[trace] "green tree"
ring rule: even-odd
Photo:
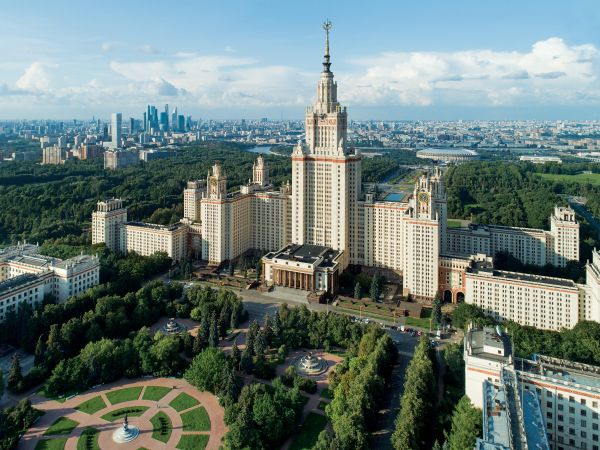
[[[15,353],[11,360],[11,365],[8,376],[7,381],[7,386],[11,392],[18,392],[21,388],[22,383],[23,379],[22,371],[20,361],[20,357],[18,353]]]
[[[204,350],[194,357],[189,367],[184,374],[185,379],[200,390],[207,391],[213,393],[217,393],[221,385],[224,366],[228,366],[226,357],[220,349],[211,347]]]
[[[356,282],[354,289],[354,298],[356,299],[360,299],[362,295],[362,291],[361,286],[359,282]]]
[[[2,370],[0,370],[0,399],[1,399],[4,393],[5,386],[4,379],[4,374]]]
[[[34,360],[34,364],[37,366],[41,365],[45,363],[46,353],[46,342],[43,335],[40,335],[36,344],[34,355],[35,355]]]
[[[256,266],[256,281],[259,281],[261,276],[262,268],[262,262],[260,257],[257,261]]]
[[[380,280],[379,275],[375,274],[372,279],[370,289],[370,298],[374,301],[375,301],[379,298],[381,291]]]
[[[241,353],[237,344],[237,341],[234,341],[233,346],[232,344],[231,354],[230,356],[232,361],[233,367],[238,370],[240,369]]]
[[[436,326],[441,324],[442,320],[442,312],[440,294],[439,292],[435,295],[432,306],[432,311],[431,320],[433,325]]]
[[[449,450],[459,450],[470,449],[474,447],[476,439],[481,434],[482,428],[482,414],[481,410],[473,406],[468,397],[464,395],[457,404],[452,417],[452,425],[450,433],[447,439]]]
[[[208,343],[209,347],[218,347],[219,341],[219,333],[216,316],[214,314],[211,318],[210,322],[209,333]]]

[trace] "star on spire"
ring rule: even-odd
[[[328,19],[323,23],[322,27],[326,34],[324,60],[323,64],[324,68],[324,72],[329,73],[331,64],[330,62],[329,43],[329,33],[333,25],[331,21]]]

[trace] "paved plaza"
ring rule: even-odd
[[[124,380],[92,389],[84,393],[67,399],[62,403],[37,395],[31,396],[32,406],[46,413],[22,436],[18,450],[34,450],[42,440],[64,441],[64,450],[77,450],[80,439],[80,448],[89,448],[135,450],[142,448],[149,450],[187,448],[214,450],[219,449],[223,437],[227,430],[223,419],[224,413],[215,396],[207,392],[200,392],[183,379],[167,378],[146,378],[135,380]],[[113,432],[123,425],[124,413],[128,413],[128,424],[139,428],[139,436],[131,442],[117,444],[112,439]],[[95,429],[98,447],[93,446],[91,438],[84,435]],[[86,438],[88,443],[82,447]]]

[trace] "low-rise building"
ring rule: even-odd
[[[43,299],[45,295],[51,294],[60,302],[83,292],[99,283],[100,265],[98,257],[87,255],[81,255],[66,260],[40,255],[38,246],[25,244],[7,248],[0,251],[0,321],[4,319],[8,311],[17,309],[20,303],[26,302],[35,308]]]
[[[337,293],[339,282],[340,260],[341,252],[327,247],[307,244],[301,245],[291,244],[276,252],[269,253],[262,258],[263,267],[262,271],[265,281],[269,284],[309,291],[320,292]]]

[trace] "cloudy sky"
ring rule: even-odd
[[[179,106],[179,111],[197,118],[302,118],[304,107],[312,101],[323,54],[323,34],[319,24],[327,17],[335,23],[331,38],[332,68],[338,81],[340,100],[348,107],[352,119],[600,119],[600,9],[596,0],[417,1],[256,1],[252,0],[206,1],[36,1],[0,3],[0,119],[27,118],[74,118],[107,117],[113,111],[140,118],[147,104]]]

